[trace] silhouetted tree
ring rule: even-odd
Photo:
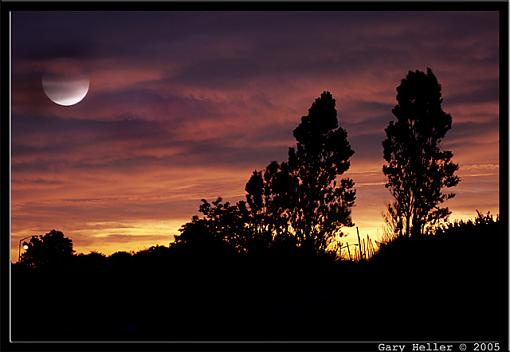
[[[201,219],[197,216],[193,216],[192,221],[182,226],[180,230],[181,234],[175,237],[175,241],[172,247],[175,249],[184,248],[205,255],[209,253],[229,251],[227,247],[231,247],[240,251],[244,250],[241,245],[243,240],[244,229],[244,225],[242,216],[237,205],[232,205],[228,202],[223,203],[221,196],[211,203],[203,199],[199,211],[204,215]]]
[[[354,183],[352,179],[339,177],[350,167],[349,159],[354,153],[347,139],[347,133],[338,123],[335,101],[330,92],[324,92],[315,101],[294,132],[297,143],[296,147],[289,148],[289,160],[281,163],[273,161],[262,171],[254,171],[246,186],[246,201],[240,201],[235,204],[225,203],[219,198],[211,204],[203,199],[199,210],[205,216],[201,218],[194,216],[191,222],[182,227],[173,247],[196,246],[203,248],[205,243],[212,241],[227,243],[239,253],[265,253],[271,249],[283,249],[288,253],[294,248],[300,247],[301,252],[315,255],[325,253],[333,240],[343,235],[341,230],[341,226],[352,226],[351,209],[355,200]]]
[[[132,262],[133,257],[131,253],[123,251],[119,251],[110,255],[108,258],[109,263],[112,267],[117,268],[128,267]]]
[[[21,263],[35,268],[39,268],[51,266],[56,266],[64,263],[73,257],[74,252],[73,247],[72,240],[64,236],[64,234],[61,231],[53,230],[43,236],[37,235],[32,236],[29,242],[23,243],[28,247],[21,257]]]
[[[269,249],[283,249],[289,252],[297,245],[296,237],[290,232],[290,209],[293,207],[292,200],[297,190],[296,183],[298,179],[291,177],[290,171],[286,162],[279,163],[273,160],[266,168],[263,173],[260,171],[254,171],[246,186],[246,198],[249,209],[247,212],[249,231],[254,236],[249,242],[249,252],[263,252]]]
[[[80,267],[85,268],[85,267],[91,270],[101,270],[107,262],[107,257],[103,254],[99,252],[93,251],[91,253],[85,254],[79,253],[81,254],[76,255],[75,259],[75,263]]]
[[[447,218],[451,211],[446,207],[440,207],[443,202],[453,197],[454,193],[443,193],[442,189],[456,186],[460,180],[455,174],[459,166],[452,162],[453,152],[440,149],[440,142],[451,127],[452,117],[442,110],[441,86],[429,67],[426,73],[420,71],[410,72],[397,89],[397,104],[392,111],[397,120],[391,122],[385,130],[387,138],[383,141],[384,159],[388,162],[383,167],[383,171],[387,178],[387,186],[395,200],[388,206],[387,221],[398,236],[420,235]]]
[[[270,233],[276,242],[294,241],[304,252],[316,254],[326,252],[329,244],[336,238],[342,236],[341,226],[352,226],[351,216],[351,208],[354,204],[355,198],[354,181],[348,178],[339,178],[350,166],[349,159],[354,153],[347,139],[347,132],[338,125],[337,112],[335,106],[335,101],[329,92],[323,92],[311,106],[307,115],[302,117],[301,122],[293,132],[297,142],[296,147],[289,148],[289,158],[287,162],[278,163],[274,161],[267,166],[262,177],[262,172],[254,172],[246,187],[248,203],[257,226],[262,228],[262,233]]]

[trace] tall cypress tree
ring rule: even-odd
[[[455,174],[459,166],[452,162],[453,152],[441,149],[441,142],[452,125],[452,116],[442,110],[441,86],[429,67],[426,73],[420,71],[410,72],[397,88],[397,104],[392,111],[396,119],[390,122],[385,130],[387,138],[383,142],[385,163],[383,171],[387,178],[386,186],[395,200],[388,207],[387,221],[391,224],[395,233],[401,236],[416,236],[426,232],[442,221],[447,219],[450,213],[449,208],[440,206],[447,200],[454,197],[454,193],[443,193],[444,189],[456,186],[460,179]]]
[[[350,166],[349,159],[354,153],[347,139],[347,132],[338,123],[335,101],[330,92],[324,92],[315,101],[310,108],[307,115],[302,117],[300,123],[293,132],[298,144],[290,148],[288,161],[280,163],[272,162],[266,168],[264,174],[255,172],[246,187],[248,203],[253,211],[264,214],[262,222],[266,230],[270,232],[278,242],[295,243],[306,253],[314,255],[326,252],[329,244],[337,237],[342,236],[341,227],[352,226],[351,209],[355,200],[354,182],[351,178],[339,178]]]

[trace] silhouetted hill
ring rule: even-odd
[[[126,339],[145,340],[236,340],[240,339],[261,340],[358,340],[461,340],[465,339],[494,340],[504,335],[501,330],[504,313],[500,305],[506,291],[500,278],[505,264],[495,248],[505,234],[498,219],[480,216],[476,221],[452,225],[433,236],[396,239],[382,246],[379,252],[369,260],[360,262],[336,261],[328,256],[307,256],[280,251],[263,256],[218,253],[184,253],[168,247],[158,246],[134,254],[118,253],[108,256],[98,254],[76,255],[64,266],[38,269],[13,264],[13,336],[15,340],[122,340]]]
[[[506,299],[506,287],[502,279],[506,265],[501,247],[505,233],[499,219],[480,215],[475,221],[461,222],[449,225],[432,236],[424,236],[413,238],[398,238],[382,246],[379,251],[370,261],[371,280],[382,288],[379,292],[380,303],[378,310],[381,314],[393,315],[396,309],[401,317],[397,323],[398,329],[381,323],[382,327],[389,330],[385,336],[397,336],[401,334],[414,338],[425,337],[424,331],[438,339],[451,339],[454,335],[460,340],[475,336],[483,336],[488,340],[504,335],[502,328],[503,315],[501,303]]]

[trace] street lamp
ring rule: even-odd
[[[21,245],[22,241],[28,238],[34,237],[32,236],[28,236],[26,237],[25,237],[19,240],[18,255],[18,262],[20,262],[21,258]],[[28,248],[28,244],[27,246],[26,243],[23,247],[26,251]]]

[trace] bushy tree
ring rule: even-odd
[[[252,247],[256,248],[258,251],[268,249],[280,249],[289,250],[297,245],[296,239],[291,232],[291,210],[293,206],[292,202],[297,190],[297,179],[292,176],[287,163],[285,162],[280,163],[273,161],[268,165],[264,171],[255,171],[246,186],[247,212],[249,221],[250,233],[253,234]]]
[[[35,235],[31,237],[29,241],[23,244],[28,247],[21,257],[21,263],[35,268],[39,268],[62,265],[72,258],[74,253],[72,241],[70,238],[65,237],[61,231],[53,230],[43,236],[39,235]]]
[[[453,197],[454,193],[443,193],[444,189],[456,186],[460,179],[455,174],[459,166],[452,162],[453,152],[441,149],[441,142],[452,125],[452,116],[442,110],[441,87],[430,68],[425,73],[418,70],[409,73],[397,88],[397,104],[392,111],[396,119],[390,122],[385,130],[386,138],[383,142],[385,164],[382,169],[387,178],[386,188],[390,191],[395,201],[388,205],[387,221],[397,236],[413,236],[423,234],[446,219],[450,213],[448,207],[441,207],[442,203]]]
[[[180,230],[181,234],[176,237],[172,248],[177,249],[181,248],[205,255],[209,253],[218,252],[229,252],[227,245],[241,252],[245,249],[242,247],[243,241],[244,228],[243,217],[238,205],[232,205],[228,202],[223,202],[221,196],[211,203],[203,198],[199,210],[203,217],[193,216],[192,221],[182,226]]]

